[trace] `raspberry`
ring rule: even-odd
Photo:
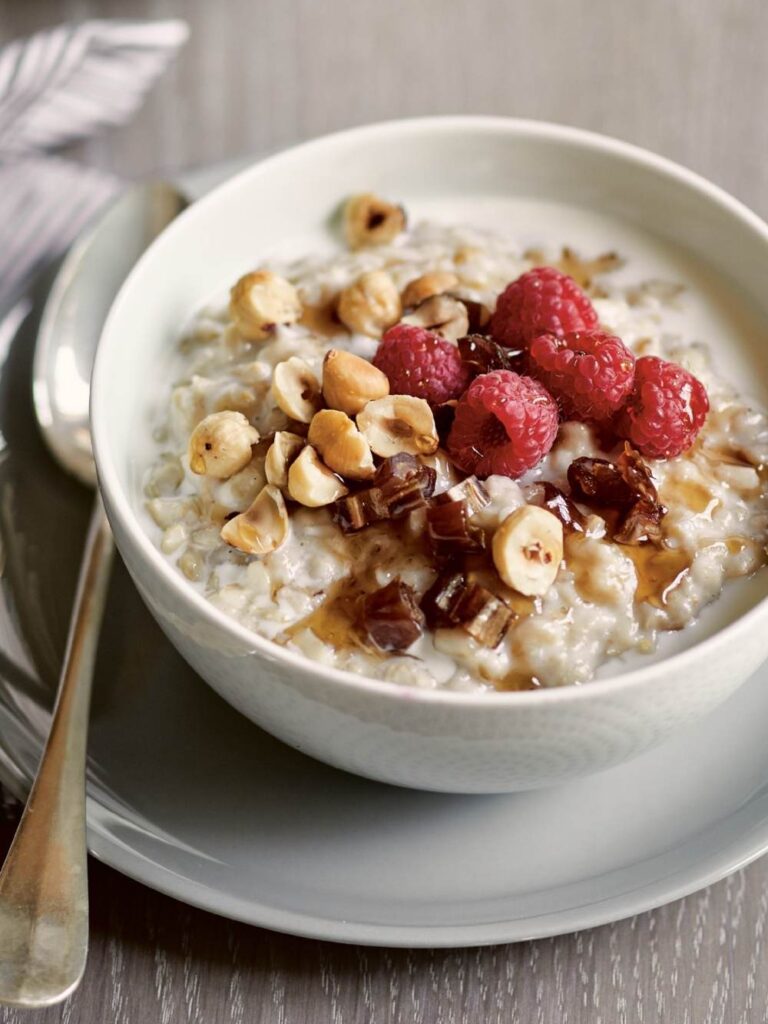
[[[436,406],[460,396],[466,389],[472,376],[472,370],[464,363],[456,346],[427,330],[413,325],[399,324],[386,331],[374,357],[373,364],[389,378],[391,393],[408,395],[421,398]]]
[[[455,462],[463,471],[483,477],[495,474],[517,477],[536,465],[552,448],[558,429],[558,409],[555,400],[539,382],[509,370],[497,370],[477,377],[457,404],[455,418],[448,440],[448,449]]]
[[[558,402],[565,418],[600,423],[610,420],[623,403],[633,386],[635,358],[620,339],[598,330],[573,332],[559,338],[549,334],[539,336],[531,342],[528,353],[528,367],[531,375],[540,380]]]
[[[589,299],[572,278],[552,267],[533,268],[508,285],[499,297],[491,323],[491,335],[498,343],[511,348],[526,347],[529,342],[542,333],[549,333],[558,336],[571,332],[589,330],[598,326],[598,317]]]
[[[680,366],[654,356],[645,356],[636,361],[634,387],[617,421],[616,428],[620,436],[628,440],[645,456],[660,459],[672,458],[690,447],[704,422],[709,408],[708,396],[701,382]]]

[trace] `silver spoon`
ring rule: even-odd
[[[0,874],[0,1002],[21,1007],[42,1007],[62,1000],[78,986],[84,972],[88,946],[88,910],[85,787],[87,732],[92,676],[114,544],[98,492],[86,541],[49,737],[22,818]],[[60,268],[45,305],[36,346],[33,374],[33,396],[37,420],[50,450],[63,468],[92,488],[97,484],[89,431],[90,374],[100,333],[108,310],[125,276],[150,242],[187,204],[183,196],[168,183],[153,183],[134,188],[119,199],[95,227],[73,246]]]

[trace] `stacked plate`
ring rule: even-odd
[[[768,756],[763,723],[768,717],[768,668],[763,668],[718,711],[657,749],[621,767],[553,789],[502,796],[453,796],[405,790],[374,783],[317,764],[265,734],[219,699],[180,658],[148,614],[123,569],[113,579],[95,687],[89,762],[89,844],[94,855],[136,879],[187,902],[243,921],[304,935],[382,945],[445,946],[501,942],[554,934],[615,920],[678,898],[735,870],[768,849]],[[0,776],[20,796],[30,782],[46,733],[90,503],[88,494],[53,465],[36,431],[29,396],[31,355],[46,283],[0,325],[0,430],[4,444],[0,461],[0,538],[3,569],[0,586]],[[198,197],[233,170],[216,168],[187,176],[180,184]]]

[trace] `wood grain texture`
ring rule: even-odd
[[[295,140],[364,121],[435,112],[486,112],[550,119],[615,134],[681,161],[723,185],[762,214],[768,214],[768,73],[768,4],[759,0],[323,0],[0,0],[0,39],[70,18],[184,16],[194,32],[188,48],[131,125],[81,147],[78,156],[129,176],[281,147]],[[233,924],[160,896],[92,861],[92,951],[84,985],[63,1007],[33,1014],[0,1009],[0,1024],[102,1024],[298,1024],[302,1022],[438,1024],[655,1024],[755,1024],[768,1021],[768,862],[762,861],[698,895],[628,921],[573,936],[480,950],[406,951],[355,948],[295,939]]]

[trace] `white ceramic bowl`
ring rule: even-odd
[[[621,666],[623,673],[578,687],[518,693],[469,694],[411,689],[322,667],[248,632],[205,601],[153,545],[140,523],[140,474],[146,464],[147,408],[169,385],[159,372],[183,322],[203,301],[268,255],[300,253],[332,244],[329,214],[348,193],[372,190],[403,201],[411,213],[496,224],[531,239],[628,248],[652,272],[656,253],[666,272],[681,271],[709,295],[717,282],[726,290],[708,310],[716,357],[736,379],[758,381],[765,376],[759,333],[744,327],[742,314],[748,307],[763,330],[768,319],[768,227],[738,202],[690,172],[635,147],[569,128],[495,118],[461,117],[395,122],[361,128],[313,141],[273,157],[239,175],[187,211],[153,244],[122,287],[104,330],[93,379],[92,428],[101,488],[120,552],[145,601],[178,650],[222,697],[259,725],[298,749],[338,767],[383,781],[427,789],[466,792],[512,791],[554,783],[613,765],[657,743],[675,729],[707,713],[739,686],[768,653],[768,584],[760,577],[749,589],[724,595],[704,626],[676,638],[666,650],[699,641],[660,660]]]

